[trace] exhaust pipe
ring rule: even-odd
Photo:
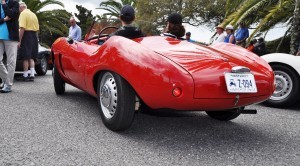
[[[246,109],[244,110],[243,110],[238,111],[242,114],[257,114],[257,110],[255,109]]]
[[[244,109],[244,107],[240,107],[242,108],[238,108],[231,110],[233,112],[243,114],[257,114],[257,110],[255,109]]]

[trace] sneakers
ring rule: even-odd
[[[6,85],[5,83],[4,87],[0,90],[1,93],[7,93],[11,92],[11,86],[10,85]]]
[[[24,77],[23,75],[15,78],[17,79],[15,80],[19,81],[23,81],[27,82],[30,81],[34,81],[34,77],[28,77],[30,76]]]

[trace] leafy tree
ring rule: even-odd
[[[56,33],[61,35],[65,34],[67,30],[67,26],[63,24],[62,20],[68,20],[70,15],[69,13],[64,10],[57,10],[59,9],[51,10],[43,10],[46,6],[51,5],[58,5],[62,7],[64,7],[63,3],[59,1],[53,0],[46,0],[42,1],[38,0],[23,0],[27,5],[28,8],[37,15],[39,21],[40,27],[40,29],[45,29],[50,33]]]
[[[76,5],[76,7],[79,12],[77,15],[75,12],[75,15],[78,19],[80,22],[81,23],[78,23],[82,30],[82,35],[85,35],[87,33],[88,29],[91,25],[93,21],[93,17],[94,19],[92,12],[91,14],[91,10],[88,10],[84,7],[80,5]]]
[[[137,21],[142,27],[143,31],[150,34],[155,34],[162,30],[166,22],[168,15],[175,12],[182,14],[184,18],[182,22],[195,26],[197,26],[205,24],[209,26],[214,26],[220,22],[224,18],[225,12],[225,8],[226,0],[214,0],[210,1],[204,0],[154,0],[150,1],[146,0],[139,0],[136,5],[137,13]]]
[[[63,10],[58,12],[55,11],[49,12],[49,16],[50,14],[53,18],[54,17],[60,21],[62,25],[64,26],[60,28],[62,28],[63,34],[59,32],[58,34],[56,31],[52,31],[52,32],[45,28],[41,28],[41,25],[40,28],[39,37],[40,43],[47,44],[45,45],[51,46],[54,41],[58,38],[64,36],[68,36],[68,28],[67,28],[69,24],[69,19],[66,18],[70,18],[72,14],[67,12],[68,11]],[[63,16],[60,14],[64,11],[67,16]],[[52,26],[51,24],[50,26]]]
[[[295,0],[295,7],[293,15],[293,21],[291,27],[291,36],[290,49],[290,53],[292,54],[296,54],[300,43],[300,0]]]

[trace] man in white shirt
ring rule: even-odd
[[[211,44],[215,44],[220,42],[224,42],[225,38],[225,34],[223,33],[224,31],[224,27],[222,25],[218,25],[216,28],[216,35],[212,37],[212,39]]]
[[[70,36],[73,40],[77,41],[80,41],[81,39],[81,35],[82,31],[81,33],[81,28],[77,25],[74,17],[71,17],[70,20],[70,25],[71,25],[69,29],[69,38]]]

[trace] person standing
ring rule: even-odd
[[[265,55],[267,53],[266,46],[265,41],[264,43],[264,38],[260,37],[257,42],[258,43],[254,44],[254,53],[258,55],[259,56]]]
[[[213,38],[212,42],[210,43],[214,44],[222,42],[224,42],[225,39],[224,28],[222,25],[218,25],[216,28],[216,33],[217,33]]]
[[[71,17],[70,20],[70,25],[71,25],[69,29],[69,37],[76,41],[80,41],[81,39],[82,32],[80,27],[77,25],[74,17]]]
[[[19,50],[21,58],[22,58],[23,62],[23,71],[24,71],[22,76],[17,78],[16,79],[20,81],[34,81],[34,77],[35,71],[34,69],[35,65],[34,59],[38,56],[38,36],[37,32],[39,31],[39,23],[37,17],[33,12],[28,9],[27,10],[27,5],[23,2],[19,2],[20,8],[19,6],[20,14],[19,20],[20,34],[19,36],[20,40],[18,47],[19,46],[20,50]],[[30,69],[30,77],[28,71],[27,73],[29,67]]]
[[[236,32],[235,36],[236,40],[236,45],[238,45],[244,48],[246,47],[246,40],[249,36],[249,31],[244,22],[240,22],[242,23],[239,23],[239,28]]]
[[[17,54],[18,45],[19,37],[18,23],[19,13],[19,4],[17,1],[13,0],[1,0],[0,11],[0,78],[2,79],[2,83],[0,92],[3,93],[7,93],[11,92],[11,90],[13,83]],[[3,63],[3,57],[4,51],[6,52],[7,60],[7,68]]]
[[[190,42],[194,43],[195,41],[191,39],[191,32],[188,32],[184,35],[186,36],[185,39],[189,42]]]
[[[254,45],[258,42],[256,41],[258,40],[255,39],[251,40],[247,48],[246,49],[252,52],[254,52]]]
[[[234,34],[234,29],[232,25],[227,25],[225,28],[227,36],[225,37],[224,42],[226,43],[230,43],[235,44],[236,42],[236,40]]]

